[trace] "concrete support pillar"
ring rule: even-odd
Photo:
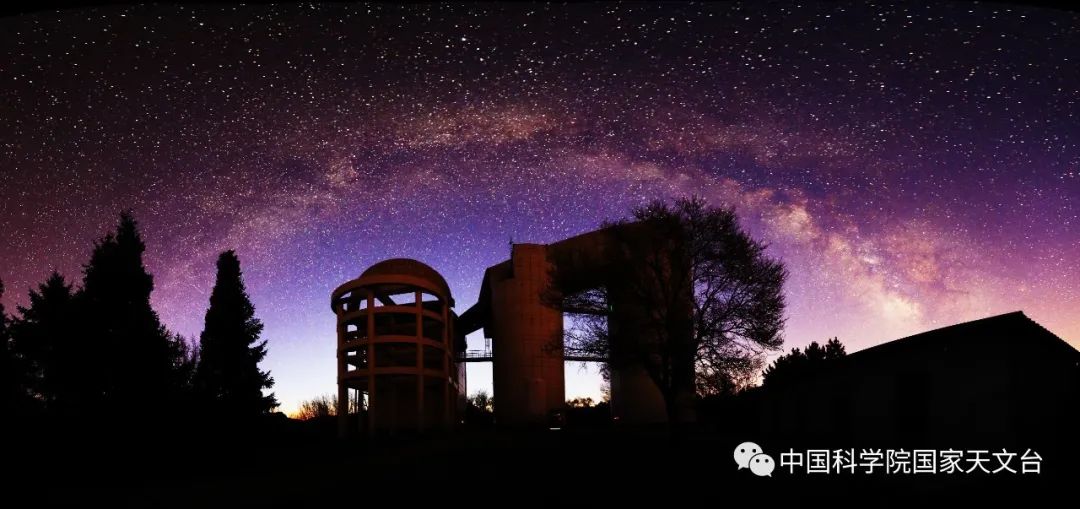
[[[649,424],[667,422],[667,411],[663,395],[643,365],[622,358],[620,364],[610,366],[610,377],[611,405],[613,416],[623,423],[634,424]],[[642,340],[636,336],[647,330],[642,321],[642,315],[648,311],[636,306],[633,299],[623,295],[624,289],[612,288],[608,292],[611,303],[612,311],[608,318],[608,325],[612,345],[635,343]]]
[[[546,425],[549,412],[564,407],[564,364],[562,348],[562,313],[545,302],[551,279],[551,266],[547,258],[546,246],[533,244],[515,244],[512,249],[511,263],[512,277],[491,282],[492,330],[494,364],[493,369],[494,392],[499,396],[495,409],[496,419],[502,426]]]

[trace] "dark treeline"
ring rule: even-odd
[[[819,375],[825,371],[847,355],[845,347],[835,336],[823,346],[813,341],[803,350],[794,347],[789,354],[781,355],[763,372],[763,386],[768,387],[798,383],[810,377]]]
[[[732,419],[732,416],[758,416],[760,412],[759,403],[771,393],[777,393],[797,388],[815,379],[828,375],[847,355],[846,348],[835,336],[823,344],[813,341],[803,349],[793,347],[789,353],[780,355],[761,371],[761,385],[729,385],[727,390],[713,392],[703,396],[699,402],[699,422],[707,428],[746,433],[761,433],[756,418]]]
[[[221,254],[217,264],[218,272],[198,345],[166,329],[149,300],[155,283],[142,262],[145,246],[131,213],[122,213],[117,228],[96,242],[89,260],[83,267],[80,286],[55,271],[30,293],[28,303],[9,314],[0,306],[0,410],[7,424],[63,422],[129,431],[128,427],[147,427],[147,423],[189,423],[204,419],[219,422],[248,421],[270,413],[278,405],[273,395],[262,394],[274,384],[272,378],[257,366],[266,354],[266,342],[259,339],[262,328],[246,292],[237,255],[230,250]]]

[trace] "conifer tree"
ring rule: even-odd
[[[14,359],[14,353],[9,341],[8,322],[2,300],[4,291],[3,283],[0,279],[0,399],[0,408],[5,409],[10,408],[10,403],[14,394],[17,393],[17,382],[15,378]]]
[[[0,279],[0,414],[15,415],[21,413],[28,400],[28,381],[25,366],[16,354],[10,332],[9,319],[5,311],[2,300],[4,292],[3,283]]]
[[[770,387],[797,383],[811,377],[823,374],[838,361],[846,357],[846,350],[844,346],[835,336],[822,346],[815,341],[810,343],[804,350],[793,348],[789,354],[779,356],[763,373],[763,386]]]
[[[176,394],[178,382],[175,370],[175,346],[172,338],[151,306],[150,297],[154,287],[153,278],[146,270],[142,258],[145,248],[135,220],[129,212],[123,212],[116,233],[110,233],[96,243],[89,263],[84,266],[84,284],[77,296],[77,306],[83,314],[86,331],[85,339],[101,350],[96,357],[100,364],[105,401],[103,410],[123,414],[158,411],[171,404],[170,397]]]
[[[264,395],[263,390],[273,387],[273,380],[268,372],[261,371],[258,365],[267,353],[265,340],[260,341],[263,324],[254,315],[255,310],[246,292],[239,260],[233,250],[222,252],[217,262],[217,275],[200,340],[199,362],[195,376],[195,386],[200,396],[210,407],[213,412],[234,417],[248,417],[268,412],[278,405],[274,395]]]
[[[44,403],[46,411],[66,414],[77,413],[99,404],[103,389],[93,365],[97,350],[89,343],[81,340],[76,327],[76,313],[71,285],[55,270],[46,281],[30,292],[28,306],[17,308],[21,316],[12,326],[11,334],[14,349],[24,361],[28,372],[27,389]]]

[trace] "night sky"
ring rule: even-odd
[[[219,251],[236,248],[270,348],[264,367],[272,370],[285,411],[304,399],[335,390],[334,327],[329,291],[384,257],[418,258],[447,276],[461,313],[475,302],[484,268],[508,257],[510,242],[550,242],[589,230],[650,200],[695,194],[736,208],[748,229],[789,266],[787,348],[838,336],[851,351],[935,327],[1018,309],[1080,347],[1080,17],[1077,13],[967,2],[953,5],[867,7],[859,3],[764,7],[749,5],[579,5],[140,7],[38,12],[0,19],[0,270],[10,311],[54,268],[78,281],[94,240],[116,225],[120,209],[133,208],[148,246],[146,262],[156,281],[153,302],[167,326],[192,338],[200,331]],[[597,379],[569,366],[568,397],[597,394]],[[490,387],[490,372],[471,365],[470,391]]]

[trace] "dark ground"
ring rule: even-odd
[[[364,441],[334,439],[332,423],[306,424],[282,421],[261,432],[214,440],[193,432],[133,440],[131,434],[101,433],[76,436],[69,428],[67,437],[46,445],[41,429],[30,432],[27,440],[14,440],[5,455],[8,508],[60,504],[84,507],[182,507],[290,505],[304,508],[338,501],[357,506],[405,505],[442,501],[450,506],[569,505],[625,503],[666,507],[681,504],[752,507],[799,507],[813,501],[835,506],[906,506],[923,501],[937,507],[952,502],[965,507],[980,500],[996,506],[1015,498],[1027,505],[1044,499],[1072,505],[1060,495],[1079,479],[1066,451],[1044,451],[1043,475],[960,475],[886,476],[790,473],[779,467],[770,479],[737,469],[731,454],[735,446],[754,437],[696,430],[675,441],[663,430],[625,430],[597,428],[517,432],[474,430],[449,435]],[[788,448],[762,440],[761,445],[777,459]]]

